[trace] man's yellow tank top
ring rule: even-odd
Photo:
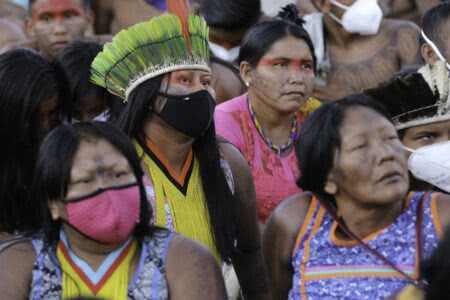
[[[215,245],[210,219],[200,175],[199,164],[191,149],[180,174],[176,174],[163,154],[152,141],[147,138],[145,142],[142,139],[134,140],[134,145],[139,156],[145,164],[146,172],[153,186],[156,202],[154,214],[155,214],[155,225],[161,227],[166,228],[167,218],[172,218],[173,230],[180,235],[196,240],[206,246],[212,253],[218,262],[222,261]]]

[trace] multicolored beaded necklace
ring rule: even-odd
[[[265,133],[261,125],[255,115],[255,113],[251,104],[248,97],[247,98],[247,104],[249,112],[253,122],[259,133],[267,145],[273,150],[280,156],[282,152],[283,152],[290,148],[291,146],[295,141],[297,137],[298,131],[297,125],[298,121],[297,119],[297,115],[294,116],[294,121],[290,131],[289,139],[288,140],[285,144],[281,145],[274,144],[270,139]]]

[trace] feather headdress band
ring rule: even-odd
[[[439,122],[443,121],[450,120],[450,92],[449,94],[450,81],[445,62],[441,61],[437,61],[434,65],[426,65],[420,68],[417,73],[412,73],[396,76],[381,84],[377,87],[364,91],[375,98],[384,105],[393,117],[393,121],[397,130]]]
[[[192,69],[210,71],[209,63],[208,28],[206,22],[202,17],[188,14],[186,0],[180,1],[168,1],[168,8],[177,14],[165,14],[135,25],[118,33],[110,43],[105,44],[103,51],[98,54],[91,66],[91,79],[94,83],[103,87],[122,98],[126,101],[133,90],[142,83],[159,75],[179,70]]]

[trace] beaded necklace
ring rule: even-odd
[[[294,121],[290,131],[290,133],[288,141],[282,145],[278,145],[273,143],[270,138],[266,135],[261,125],[256,117],[252,106],[250,102],[248,96],[247,99],[247,104],[250,115],[255,126],[261,136],[266,144],[280,156],[282,152],[286,151],[293,144],[297,137],[298,131],[297,125],[298,121],[297,119],[297,115],[294,116]]]

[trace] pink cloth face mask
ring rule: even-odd
[[[123,186],[113,187],[102,189],[84,196],[72,199],[68,199],[66,207],[68,218],[68,223],[90,239],[104,243],[111,244],[115,244],[125,241],[130,235],[134,229],[139,218],[140,212],[140,192],[138,184],[134,183]]]

